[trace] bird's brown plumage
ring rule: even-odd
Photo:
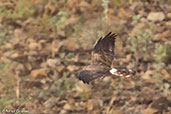
[[[83,82],[88,84],[91,81],[97,78],[102,77],[109,75],[111,75],[110,69],[111,69],[112,62],[114,58],[114,52],[115,42],[116,34],[112,34],[110,31],[104,38],[101,37],[97,42],[92,51],[91,56],[91,64],[84,68],[80,73],[77,78],[80,80],[84,81]],[[123,73],[124,73],[124,75],[125,76],[130,73],[129,72],[127,69],[128,73],[127,73],[126,74],[125,69],[120,69],[113,75],[123,76],[123,75],[119,75]]]
[[[91,54],[91,63],[92,65],[97,64],[102,64],[110,67],[113,59],[114,57],[114,50],[115,42],[116,34],[112,34],[110,31],[104,38],[101,37],[97,42]]]
[[[110,74],[109,71],[112,68],[110,67],[114,56],[114,46],[116,34],[112,34],[111,32],[109,33],[103,38],[102,37],[99,39],[94,47],[94,48],[91,54],[91,65],[88,66],[84,68],[84,70],[80,72],[80,75],[79,73],[78,78],[84,82],[84,83],[88,83],[93,80],[99,77],[106,76],[104,75]]]

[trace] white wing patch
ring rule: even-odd
[[[129,74],[133,72],[132,70],[120,69],[112,68],[110,71],[111,74],[113,75],[122,77],[123,76],[128,77],[132,76]]]
[[[113,67],[110,71],[110,73],[114,75],[114,73],[115,75],[118,70],[114,68]]]

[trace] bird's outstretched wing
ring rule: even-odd
[[[85,66],[84,70],[82,70],[78,76],[78,79],[83,81],[85,83],[90,84],[88,83],[95,79],[108,75],[110,75],[110,72],[109,71],[111,68],[104,65],[90,65],[86,67]]]
[[[135,74],[135,72],[133,70],[129,69],[125,69],[111,68],[111,65],[114,58],[114,50],[116,34],[112,34],[110,31],[104,38],[101,37],[97,42],[91,54],[91,59],[92,63],[86,67],[80,73],[77,78],[87,84],[93,80],[98,78],[101,77],[109,75],[117,76],[122,77],[128,77]]]
[[[97,42],[91,54],[91,61],[92,61],[91,65],[88,66],[84,68],[84,70],[80,72],[79,76],[78,74],[78,79],[83,81],[84,83],[88,83],[93,80],[97,78],[105,76],[110,74],[109,70],[111,69],[112,59],[113,61],[114,55],[114,50],[116,34],[112,34],[110,31],[104,38],[101,37]]]
[[[101,37],[97,42],[91,54],[91,64],[101,64],[106,65],[110,67],[112,63],[112,61],[114,57],[114,53],[115,39],[117,35],[114,33],[113,35],[110,31],[104,38]]]

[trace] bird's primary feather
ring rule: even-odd
[[[79,74],[77,78],[85,83],[89,84],[91,81],[100,77],[103,77],[108,75],[123,76],[127,77],[128,76],[132,73],[130,70],[125,69],[121,69],[111,68],[111,65],[114,58],[114,52],[115,42],[116,34],[112,34],[110,31],[103,39],[101,36],[97,42],[92,51],[91,56],[91,64],[84,68]]]

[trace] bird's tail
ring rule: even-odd
[[[133,75],[135,75],[136,72],[130,69],[122,69],[112,68],[110,71],[111,74],[116,76],[125,77],[129,77]]]

